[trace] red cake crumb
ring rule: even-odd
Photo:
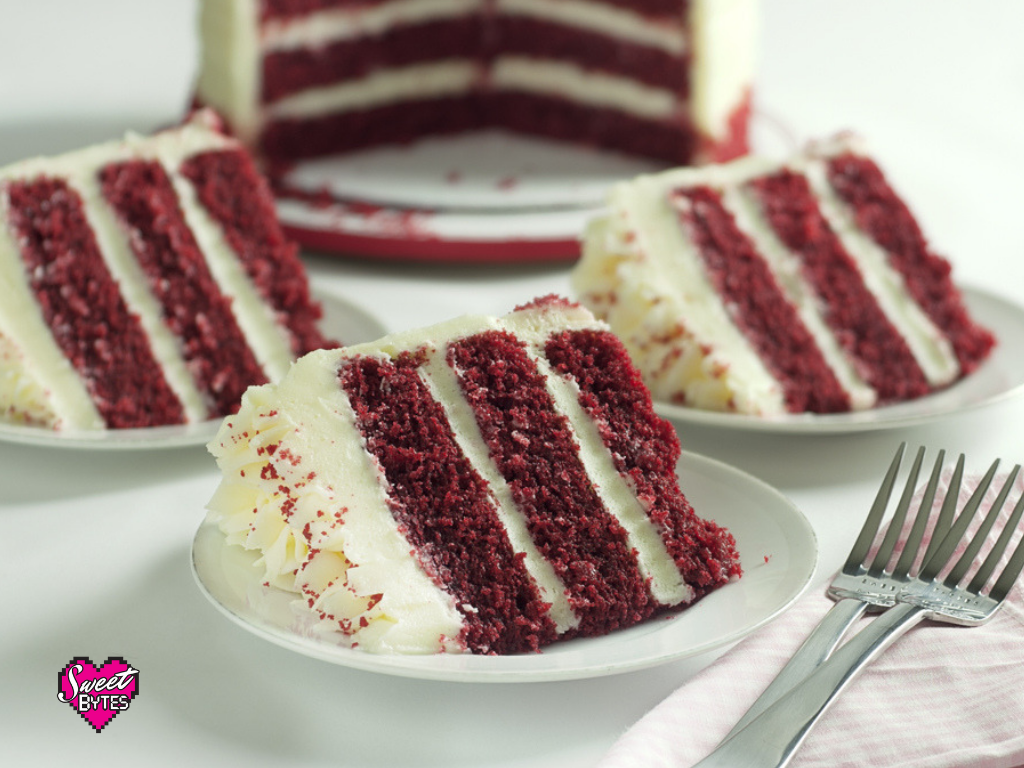
[[[820,211],[815,197],[805,177],[787,170],[771,176],[755,180],[749,185],[760,201],[766,218],[782,242],[802,260],[802,274],[812,285],[824,304],[825,318],[840,344],[858,361],[858,372],[878,392],[880,403],[910,399],[926,394],[931,389],[924,374],[903,337],[892,325],[863,281],[855,263]]]
[[[986,358],[995,344],[995,338],[989,331],[977,325],[967,313],[960,293],[953,284],[950,263],[933,253],[911,212],[888,183],[879,167],[870,159],[847,153],[831,159],[828,165],[829,181],[837,193],[854,211],[858,226],[865,230],[889,254],[891,263],[906,279],[907,289],[930,318],[950,340],[964,374],[970,373]]]
[[[130,242],[139,264],[147,278],[150,289],[162,307],[163,320],[173,333],[182,340],[182,352],[192,376],[210,404],[211,415],[224,415],[236,411],[242,395],[249,385],[266,383],[267,379],[231,312],[230,299],[222,294],[207,266],[205,258],[186,223],[177,201],[177,195],[163,167],[157,162],[134,161],[106,166],[100,173],[103,193],[131,235]]]
[[[627,543],[626,532],[614,517],[606,511],[581,462],[565,417],[556,411],[543,379],[521,342],[508,332],[490,331],[463,339],[449,346],[448,362],[459,378],[461,388],[471,406],[492,459],[507,482],[517,506],[524,515],[535,544],[567,586],[567,597],[580,619],[578,635],[600,635],[650,616],[655,606],[638,571],[635,554]]]
[[[132,428],[185,423],[184,408],[167,383],[137,317],[130,313],[105,263],[84,213],[81,197],[64,180],[41,177],[31,182],[14,182],[9,185],[10,217],[18,235],[28,278],[53,337],[67,359],[82,378],[107,428]]]
[[[258,172],[249,154],[239,149],[204,152],[189,158],[180,170],[194,185],[199,199],[208,212],[223,228],[226,238],[255,286],[286,325],[292,336],[292,350],[296,357],[319,348],[337,346],[323,337],[317,324],[322,314],[320,306],[312,301],[304,267],[299,258],[297,245],[287,239],[279,225],[268,184]],[[252,189],[259,189],[261,194],[253,194]]]
[[[612,333],[588,329],[561,333],[551,338],[545,346],[545,355],[556,371],[573,379],[580,389],[579,403],[596,424],[619,472],[628,478],[688,584],[693,586],[698,597],[742,573],[733,536],[712,522],[698,518],[677,483],[676,466],[681,450],[675,429],[655,413],[650,396],[622,343]]]
[[[520,311],[528,309],[539,309],[548,308],[557,309],[578,306],[578,303],[570,300],[558,294],[549,294],[544,296],[538,297],[526,303],[515,307],[515,311]]]
[[[738,227],[716,191],[705,186],[672,192],[681,220],[696,244],[710,279],[728,307],[733,320],[761,356],[764,363],[782,386],[787,409],[793,412],[807,411],[825,413],[847,411],[850,407],[849,398],[792,305],[787,299],[754,245]]]
[[[388,497],[393,516],[408,536],[428,574],[453,595],[467,626],[466,644],[476,653],[510,653],[535,650],[555,639],[555,627],[545,615],[546,609],[520,557],[515,554],[500,521],[486,482],[473,468],[457,444],[442,407],[431,396],[417,372],[418,357],[406,353],[393,363],[373,358],[358,358],[343,365],[338,378],[351,400],[367,449],[378,459],[392,492]]]

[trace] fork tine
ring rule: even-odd
[[[957,519],[939,545],[923,565],[919,578],[926,582],[932,581],[945,566],[950,559],[956,547],[964,536],[966,530],[976,513],[998,467],[998,458],[991,466],[986,474],[975,490]],[[947,496],[946,502],[958,495],[951,486]]]
[[[885,534],[868,571],[869,575],[877,577],[883,573],[890,560],[902,528],[914,494],[916,490],[919,473],[925,451],[923,446],[918,449],[913,465],[906,481],[903,493]]]
[[[945,450],[940,450],[937,457],[927,486],[911,531],[900,557],[893,571],[893,575],[899,578],[905,578],[909,573],[918,554],[920,546],[932,509],[945,460]]]
[[[1022,494],[1006,523],[1000,537],[970,584],[968,589],[973,592],[980,591],[991,575],[1006,548],[1024,513],[1024,494]],[[988,595],[999,601],[1003,600],[1024,567],[1024,539],[1022,539],[1010,561]],[[1019,464],[1015,469],[1015,474],[1020,468]]]
[[[1019,468],[1015,467],[1008,477],[997,497],[994,501],[984,521],[975,534],[957,563],[948,574],[944,582],[949,588],[958,586],[977,557],[980,550],[1000,513],[1011,488],[1017,472]],[[1001,557],[1001,552],[995,558]],[[990,555],[994,554],[995,550]]]
[[[996,582],[989,594],[990,598],[1000,601],[1004,600],[1016,581],[1024,567],[1024,539],[1018,545],[1010,561]]]
[[[938,517],[931,533],[931,537],[924,556],[921,561],[920,569],[930,560],[951,528],[957,505],[965,466],[965,456],[961,453],[958,458]]]
[[[844,569],[855,568],[863,562],[875,538],[889,500],[906,446],[906,442],[902,442],[899,446],[881,485],[863,526],[848,556]]]

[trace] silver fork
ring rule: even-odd
[[[944,450],[939,452],[908,537],[892,570],[887,570],[892,559],[916,489],[925,449],[920,447],[907,477],[902,495],[874,557],[869,560],[869,553],[877,536],[894,488],[907,443],[901,443],[884,477],[865,522],[840,572],[836,574],[827,591],[835,603],[779,673],[723,740],[727,739],[742,729],[783,695],[804,679],[828,657],[852,625],[866,610],[892,607],[896,602],[896,595],[909,579],[910,569],[918,557],[925,530],[930,517],[945,458]],[[961,454],[951,481],[951,485],[933,528],[932,541],[940,540],[951,524],[965,461]]]
[[[727,740],[693,768],[780,768],[787,764],[812,727],[849,682],[872,660],[910,628],[926,619],[974,627],[988,621],[1002,605],[1024,567],[1024,538],[1018,543],[1008,562],[988,592],[984,592],[1024,515],[1024,493],[1018,501],[990,551],[967,586],[960,586],[988,538],[1021,466],[1014,467],[977,532],[973,536],[967,548],[941,581],[937,578],[945,570],[978,509],[999,464],[994,463],[949,531],[931,550],[918,576],[909,580],[896,596],[897,604],[870,623],[811,674],[746,727]]]

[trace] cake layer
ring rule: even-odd
[[[610,196],[610,214],[592,223],[573,282],[583,301],[608,321],[625,342],[656,398],[701,408],[767,415],[788,412],[830,412],[857,409],[919,397],[947,385],[973,370],[990,351],[995,340],[968,317],[947,262],[931,252],[908,211],[855,140],[848,138],[821,145],[783,164],[755,158],[702,169],[682,169],[621,184]],[[952,322],[936,323],[928,305],[948,306]],[[952,339],[961,338],[961,354],[955,351]]]
[[[634,541],[659,535],[678,572],[674,573],[661,554],[661,547],[652,541],[637,550],[649,554],[640,562],[656,601],[666,604],[691,601],[720,583],[721,571],[694,552],[714,552],[719,561],[726,558],[721,549],[721,529],[697,516],[675,481],[674,465],[679,455],[678,437],[669,423],[657,417],[638,371],[623,353],[621,342],[603,330],[583,329],[551,335],[545,346],[545,358],[558,374],[569,377],[579,391],[579,406],[586,415],[575,420],[577,433],[588,436],[585,442],[604,445],[622,482],[617,491],[624,498],[631,494],[638,500],[620,502],[620,508],[633,507],[634,514],[621,517]],[[603,476],[613,478],[615,474],[605,469]],[[586,435],[591,430],[601,439]]]
[[[286,238],[277,221],[275,204],[266,180],[258,173],[248,154],[237,148],[233,151],[201,152],[190,157],[181,164],[181,174],[190,181],[202,210],[217,225],[213,228],[195,225],[197,231],[220,232],[259,297],[270,309],[270,319],[281,327],[288,336],[292,358],[323,346],[326,342],[318,327],[321,314],[319,305],[311,301],[309,284],[296,244]],[[269,354],[265,354],[264,359],[275,379],[283,373],[281,362],[269,363]],[[231,292],[239,301],[248,293],[238,289],[245,281],[231,280]],[[268,331],[250,333],[252,339],[270,335]]]
[[[320,309],[313,303],[296,247],[282,239],[267,186],[242,146],[214,129],[210,115],[200,114],[188,125],[149,137],[134,136],[57,157],[28,160],[0,170],[0,272],[3,288],[0,323],[3,353],[0,372],[7,381],[0,407],[8,419],[63,428],[127,428],[202,421],[234,411],[246,386],[282,376],[294,356],[327,344],[316,327]]]
[[[133,252],[161,309],[161,315],[173,335],[180,339],[182,354],[197,386],[211,406],[211,413],[229,413],[235,408],[247,386],[252,383],[264,383],[267,379],[232,314],[229,298],[221,292],[207,266],[205,258],[182,216],[174,189],[163,167],[155,162],[132,161],[107,165],[99,173],[105,198],[132,236],[130,241]]]
[[[741,333],[756,350],[773,376],[779,382],[787,410],[826,412],[849,409],[849,399],[796,311],[773,276],[767,261],[759,256],[755,244],[739,228],[719,193],[706,186],[671,191],[671,203],[679,210],[680,223],[692,240],[706,276],[712,287],[721,297]]]
[[[854,362],[855,368],[882,401],[895,401],[917,397],[929,392],[929,383],[902,335],[887,317],[860,276],[858,268],[819,209],[809,185],[803,176],[787,171],[753,180],[750,185],[770,226],[783,244],[801,260],[801,274],[821,300],[826,322],[834,335]],[[793,410],[817,410],[813,408],[798,408]]]
[[[687,52],[689,46],[686,25],[680,22],[688,17],[685,3],[676,3],[674,9],[661,11],[642,8],[643,4],[598,2],[594,0],[495,0],[497,37],[503,46],[503,32],[508,29],[504,24],[532,21],[562,28],[561,36],[573,29],[590,36],[618,40],[638,55],[643,55],[643,48],[679,56]]]
[[[638,154],[684,151],[691,152],[698,142],[685,115],[675,119],[653,120],[597,105],[567,102],[549,94],[534,92],[508,90],[492,103],[491,112],[497,115],[497,122],[518,132],[563,141],[581,140],[593,145]]]
[[[932,252],[912,213],[888,183],[881,170],[870,158],[849,154],[843,154],[829,160],[827,172],[831,186],[850,208],[857,223],[890,257],[891,264],[902,276],[915,301],[951,343],[962,371],[969,374],[986,355],[991,343],[990,337],[969,318],[952,284],[951,268],[946,260]]]
[[[478,116],[459,124],[521,130],[524,119],[508,122],[514,106],[502,104],[506,95],[532,91],[571,110],[577,104],[593,111],[599,123],[604,113],[621,113],[636,122],[673,123],[684,136],[682,142],[632,142],[623,150],[684,162],[705,159],[724,159],[745,152],[755,20],[752,0],[629,3],[598,0],[394,0],[367,3],[317,2],[271,6],[256,0],[206,0],[201,5],[202,56],[196,101],[220,110],[236,134],[274,162],[366,146],[375,132],[358,128],[340,133],[336,146],[328,146],[326,125],[339,126],[345,114],[364,124],[368,113],[411,102],[413,112],[401,121],[406,126],[422,124],[412,137],[452,131],[453,121],[426,113],[425,101],[466,99],[459,111],[480,110]],[[581,135],[568,138],[586,143],[618,132],[581,125]],[[385,130],[373,143],[403,141],[409,130]],[[308,125],[316,148],[282,134],[299,134]],[[559,120],[543,114],[524,120],[539,125]],[[530,132],[554,137],[554,132],[541,130]]]
[[[502,318],[469,317],[337,351],[312,353],[298,361],[281,384],[252,388],[210,447],[225,475],[209,511],[233,544],[260,551],[261,580],[303,595],[322,631],[340,631],[350,643],[371,651],[504,653],[534,650],[556,639],[601,634],[638,622],[660,609],[687,604],[740,573],[730,536],[696,516],[678,486],[674,470],[680,446],[670,426],[655,416],[649,398],[618,340],[580,307],[547,298]]]
[[[413,64],[440,61],[474,59],[479,56],[483,45],[482,21],[476,16],[463,16],[452,19],[444,18],[400,26],[352,39],[345,37],[318,47],[293,47],[271,50],[264,56],[261,83],[261,101],[270,104],[297,93],[329,86],[334,83],[364,79],[375,72],[406,68]]]
[[[475,15],[437,19],[394,27],[371,35],[339,39],[317,47],[292,47],[270,50],[264,55],[261,82],[261,101],[269,105],[297,93],[326,88],[335,83],[360,80],[378,72],[405,69],[415,64],[456,60],[489,61],[499,56],[571,63],[576,69],[613,74],[623,79],[669,90],[674,101],[688,98],[689,82],[685,47],[679,35],[679,45],[663,44],[653,46],[639,42],[613,37],[602,29],[578,28],[533,15],[518,13],[500,17],[485,29],[482,18]],[[482,62],[478,77],[470,84],[476,87],[488,76]]]
[[[588,635],[602,634],[648,615],[652,607],[624,528],[605,508],[583,464],[566,418],[557,410],[548,389],[548,383],[515,335],[493,330],[457,340],[448,347],[447,359],[458,375],[463,395],[467,398],[490,456],[511,489],[512,497],[543,557],[551,564],[567,590],[569,602],[580,619],[579,632]]]
[[[44,324],[52,330],[52,340],[78,377],[82,379],[88,399],[95,405],[96,415],[108,427],[145,426],[182,423],[185,419],[184,408],[167,383],[138,318],[130,312],[100,252],[100,248],[85,215],[83,198],[62,179],[38,177],[31,181],[15,181],[6,188],[9,217],[18,245],[24,274]],[[13,341],[17,334],[4,328],[4,335]]]
[[[402,492],[390,494],[389,505],[393,516],[416,551],[425,570],[447,586],[466,622],[465,642],[472,649],[500,653],[539,646],[554,639],[554,627],[521,559],[516,556],[501,523],[484,480],[477,474],[456,441],[440,404],[434,400],[417,370],[420,361],[407,352],[393,362],[371,357],[358,358],[342,366],[339,378],[356,414],[356,423],[370,454],[376,459],[389,486]]]
[[[421,136],[425,130],[434,135],[452,134],[482,127],[480,120],[480,109],[477,99],[464,96],[425,98],[337,114],[329,114],[313,118],[297,118],[277,119],[267,124],[260,140],[260,150],[267,157],[300,159],[376,146],[382,143],[407,143]]]

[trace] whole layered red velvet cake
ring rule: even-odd
[[[534,651],[558,639],[595,636],[633,625],[667,609],[686,606],[741,574],[732,535],[694,512],[675,474],[681,446],[672,427],[653,412],[650,397],[617,338],[580,306],[550,296],[501,317],[469,317],[335,351],[315,352],[299,360],[280,384],[250,388],[237,415],[228,418],[210,447],[224,474],[208,515],[232,544],[257,552],[254,577],[266,587],[292,591],[309,623],[343,642],[375,653],[464,652],[498,654]]]
[[[200,18],[202,54],[196,94],[197,102],[218,109],[239,136],[267,160],[287,160],[488,127],[597,146],[686,164],[734,157],[746,151],[756,24],[756,2],[752,0],[202,0]]]
[[[198,113],[190,124],[152,136],[135,136],[56,157],[28,160],[0,169],[0,416],[8,420],[65,429],[129,428],[181,424],[215,418],[236,411],[245,388],[282,376],[294,357],[328,344],[317,327],[321,309],[310,298],[308,282],[295,245],[283,238],[268,188],[243,145],[222,135],[212,114]]]
[[[976,322],[952,276],[951,264],[935,252],[912,213],[858,138],[845,136],[816,145],[784,162],[752,157],[700,169],[681,169],[624,182],[611,193],[608,215],[593,222],[572,279],[580,299],[619,333],[656,397],[665,402],[758,415],[845,412],[912,400],[947,387],[980,367],[996,343],[992,334]]]

